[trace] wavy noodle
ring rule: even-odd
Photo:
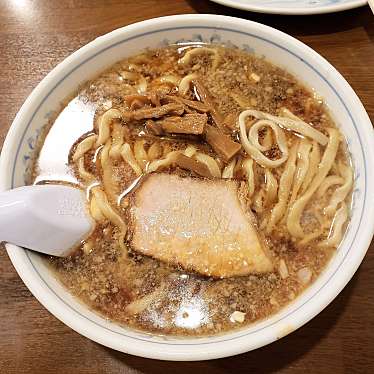
[[[261,145],[259,141],[259,132],[262,128],[267,127],[269,127],[274,131],[275,135],[277,131],[281,131],[275,124],[270,121],[264,120],[260,120],[256,122],[249,128],[248,135],[248,137],[251,141],[254,146],[262,152],[264,152],[270,150],[272,146],[272,144],[267,141],[267,144],[265,144]],[[284,139],[284,142],[286,142],[286,139]],[[276,130],[273,129],[276,127]]]
[[[301,193],[304,193],[310,184],[313,178],[317,172],[319,163],[321,159],[320,150],[319,146],[317,142],[313,141],[312,145],[312,149],[310,153],[308,170],[306,175],[305,175],[303,183],[301,187]]]
[[[340,138],[338,130],[329,127],[328,131],[330,136],[329,141],[319,166],[318,171],[312,182],[306,192],[298,199],[294,203],[291,207],[287,220],[287,228],[290,234],[297,238],[301,238],[304,236],[304,232],[301,226],[300,221],[301,215],[307,203],[326,177],[334,162],[337,152],[339,146]]]
[[[161,299],[164,293],[165,285],[166,284],[161,284],[160,286],[153,291],[140,298],[136,299],[126,306],[125,309],[128,314],[133,315],[139,314],[143,312],[144,310],[148,309],[151,304]]]
[[[204,153],[198,152],[194,155],[196,159],[207,166],[211,175],[216,178],[221,178],[221,171],[216,160],[212,157]]]
[[[191,145],[188,145],[184,151],[169,151],[163,159],[156,159],[151,162],[147,165],[146,172],[149,173],[157,171],[160,168],[165,168],[170,166],[174,162],[177,155],[181,153],[188,157],[192,157],[196,155],[197,150],[195,146]],[[217,166],[218,168],[218,163]]]
[[[130,71],[137,71],[137,72],[141,71],[141,67],[136,63],[128,63],[127,68]],[[143,59],[146,60],[146,58]],[[147,61],[142,61],[145,62]]]
[[[258,213],[259,213],[263,212],[264,208],[265,192],[262,188],[261,190],[257,192],[254,196],[253,200],[253,204],[254,210]]]
[[[316,194],[317,197],[320,198],[325,195],[326,191],[331,187],[335,185],[340,185],[344,183],[344,179],[341,177],[337,175],[329,175],[331,176],[327,176],[323,182],[322,182],[317,191]]]
[[[149,162],[147,153],[144,148],[144,144],[147,142],[143,139],[135,141],[134,146],[134,155],[138,165],[140,166],[143,171],[146,170],[146,167],[148,163]]]
[[[102,213],[99,207],[95,196],[94,195],[91,197],[90,204],[90,213],[94,220],[98,222],[101,222],[105,220],[105,216]]]
[[[136,84],[137,82],[137,92],[140,94],[144,94],[147,90],[147,82],[145,77],[139,73],[133,72],[124,71],[119,74],[121,75],[123,79],[135,82]]]
[[[291,119],[299,121],[301,121],[301,118],[300,118],[293,113],[288,109],[284,107],[280,109],[279,114],[281,117],[285,117]]]
[[[111,141],[112,140],[108,139],[104,146],[101,150],[100,155],[100,163],[103,170],[105,169],[108,163],[109,159],[109,154],[111,147]]]
[[[160,82],[163,83],[170,83],[176,86],[178,86],[181,80],[182,79],[174,75],[166,75],[161,77],[160,78]]]
[[[143,94],[146,93],[147,89],[147,81],[145,77],[141,75],[138,82],[137,89],[137,90],[139,94]]]
[[[331,174],[337,175],[341,174],[340,173],[337,162],[334,162],[334,163],[331,168]]]
[[[112,208],[107,199],[105,192],[98,187],[93,187],[92,192],[96,200],[96,204],[102,215],[112,223],[112,224],[120,229],[122,233],[127,231],[127,226],[118,213]]]
[[[131,82],[136,82],[138,80],[139,74],[140,73],[135,72],[123,71],[119,73],[124,80],[133,81]]]
[[[179,83],[178,90],[178,91],[182,96],[186,95],[190,88],[191,83],[194,79],[198,78],[198,75],[195,73],[191,73],[181,79]]]
[[[125,162],[127,162],[131,167],[137,176],[139,176],[142,174],[142,170],[140,166],[138,164],[133,153],[129,144],[127,143],[126,143],[122,146],[121,151],[121,155]]]
[[[149,147],[147,156],[149,161],[152,161],[161,157],[162,153],[162,148],[160,143],[159,142],[155,142]]]
[[[121,155],[121,148],[124,142],[125,133],[125,129],[122,125],[118,123],[114,123],[111,135],[112,137],[112,144],[111,148],[109,152],[109,156],[114,159],[120,159]]]
[[[79,158],[83,157],[85,153],[91,150],[97,139],[97,135],[96,134],[92,134],[83,139],[77,146],[73,155],[72,160],[74,162],[76,162]]]
[[[294,178],[294,182],[292,191],[289,203],[290,206],[296,199],[302,184],[308,171],[309,167],[309,153],[312,146],[310,142],[304,138],[300,142],[297,153],[298,157],[296,165],[296,170]]]
[[[318,221],[321,228],[325,228],[329,226],[330,225],[329,223],[326,227],[326,217],[322,214],[321,214],[319,210],[315,210],[313,213],[314,216],[317,220]]]
[[[243,168],[247,177],[248,185],[248,194],[250,198],[253,194],[255,190],[255,179],[253,167],[253,160],[248,158],[243,161]]]
[[[90,183],[95,180],[95,176],[92,174],[86,171],[84,163],[84,157],[82,157],[78,159],[77,164],[78,173],[80,177],[84,182],[89,183]]]
[[[185,53],[185,55],[178,61],[183,64],[188,64],[190,63],[192,58],[198,55],[206,53],[209,54],[214,55],[212,62],[212,69],[216,69],[219,63],[219,54],[217,50],[215,49],[204,47],[198,47],[191,49]]]
[[[122,117],[121,112],[117,109],[109,109],[100,117],[98,125],[98,137],[96,143],[96,147],[106,143],[110,136],[111,131],[110,128],[111,123],[116,119],[121,119]]]
[[[334,217],[329,234],[327,239],[319,243],[318,246],[332,246],[336,247],[341,241],[344,233],[343,228],[344,225],[348,218],[348,209],[345,203],[343,202],[340,207],[337,211]]]
[[[118,197],[118,182],[114,179],[113,166],[112,161],[109,156],[111,148],[111,143],[110,138],[102,149],[100,153],[100,160],[102,171],[102,181],[105,192],[109,197],[111,202],[116,202]]]
[[[265,170],[265,192],[266,192],[265,196],[264,205],[265,207],[270,205],[276,200],[278,187],[278,182],[276,178],[275,178],[270,170],[266,169]]]
[[[268,120],[261,120],[252,125],[247,135],[245,120],[249,116],[251,116],[251,110],[246,110],[241,113],[239,117],[240,137],[242,145],[245,150],[257,163],[266,168],[274,168],[279,166],[287,160],[288,156],[288,149],[286,137],[281,129],[274,123]],[[272,160],[266,157],[262,152],[262,150],[267,150],[265,146],[260,144],[258,139],[259,135],[259,130],[264,127],[269,127],[273,130],[279,150],[282,152],[282,157],[276,160]]]
[[[230,162],[228,165],[226,165],[222,172],[222,178],[225,179],[230,179],[234,177],[234,171],[237,161],[236,157],[235,156]]]
[[[305,245],[309,243],[311,241],[318,238],[319,237],[323,234],[323,229],[320,229],[315,232],[313,232],[309,234],[305,235],[303,239],[299,241],[300,246],[301,245]]]
[[[160,168],[162,168],[169,167],[174,161],[177,154],[181,152],[178,151],[172,151],[168,153],[164,159],[159,159],[151,162],[147,167],[147,173],[155,172],[156,171]]]
[[[333,216],[336,211],[338,204],[344,201],[348,195],[352,188],[353,182],[353,172],[351,168],[347,165],[340,163],[339,165],[339,169],[344,180],[344,184],[340,187],[334,192],[328,205],[324,210],[325,214],[329,216]]]
[[[287,203],[289,196],[295,172],[296,168],[295,162],[296,162],[297,149],[298,145],[294,144],[290,150],[290,154],[280,179],[278,191],[278,200],[277,204],[273,208],[266,229],[269,234],[272,231],[275,225],[275,224],[279,222],[286,212],[287,207]]]
[[[184,155],[188,157],[191,157],[195,155],[197,151],[196,147],[192,145],[188,145],[186,149],[183,152]]]
[[[328,137],[305,122],[301,120],[297,120],[286,117],[279,117],[263,112],[255,110],[247,110],[242,112],[240,116],[244,115],[245,118],[251,116],[256,118],[259,120],[268,120],[288,130],[296,132],[302,135],[317,141],[320,145],[326,145],[328,141]]]
[[[85,255],[88,255],[92,250],[94,244],[94,240],[93,239],[89,239],[85,241],[82,248]]]

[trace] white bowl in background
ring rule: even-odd
[[[367,2],[367,0],[313,0],[315,1],[307,0],[250,0],[252,1],[244,0],[210,0],[222,5],[243,10],[262,13],[282,14],[293,15],[305,15],[329,13],[338,12],[364,6]]]
[[[79,84],[91,78],[117,61],[138,52],[147,47],[151,48],[182,41],[190,41],[234,44],[250,52],[262,56],[279,66],[284,67],[323,97],[337,124],[347,139],[355,170],[355,183],[352,216],[345,238],[327,268],[313,284],[291,304],[269,318],[240,330],[213,337],[191,338],[163,337],[150,335],[123,327],[109,321],[90,310],[71,295],[54,277],[38,255],[11,244],[5,245],[13,264],[26,285],[39,301],[59,319],[79,333],[99,343],[117,350],[139,356],[167,360],[202,360],[230,356],[258,348],[284,336],[303,325],[325,308],[338,294],[352,277],[364,257],[373,235],[374,223],[374,194],[368,191],[374,191],[374,141],[372,125],[359,99],[343,77],[323,58],[304,44],[281,32],[260,24],[240,19],[215,15],[181,15],[152,19],[124,27],[96,39],[74,53],[50,72],[34,90],[20,109],[7,135],[1,155],[0,172],[0,191],[25,184],[25,177],[30,169],[30,158],[35,151],[35,143],[42,126],[46,124],[50,112],[57,109],[61,101],[75,90]]]

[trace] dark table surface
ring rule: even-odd
[[[283,339],[261,349],[235,357],[204,362],[176,363],[144,359],[117,352],[94,343],[71,330],[54,317],[38,303],[21,281],[9,260],[2,245],[0,249],[0,373],[139,373],[160,374],[173,373],[177,370],[181,373],[314,373],[374,373],[374,245],[373,242],[358,272],[337,299],[307,325]],[[0,146],[16,113],[23,102],[40,80],[55,66],[72,52],[98,36],[125,25],[158,16],[187,13],[210,13],[230,15],[258,21],[286,32],[304,42],[330,61],[345,77],[360,97],[370,116],[374,120],[374,18],[368,7],[330,15],[310,16],[292,16],[263,15],[247,12],[243,12],[217,5],[206,0],[175,0],[171,1],[141,0],[132,1],[120,0],[0,0]]]

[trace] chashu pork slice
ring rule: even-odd
[[[136,191],[130,211],[132,231],[131,245],[134,250],[173,265],[178,265],[187,270],[196,272],[201,274],[220,278],[246,275],[252,273],[263,273],[272,271],[273,265],[251,221],[251,217],[245,210],[238,197],[238,183],[232,180],[207,180],[167,174],[150,174]]]

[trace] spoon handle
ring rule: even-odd
[[[37,185],[22,187],[0,193],[0,241],[4,241],[44,253],[57,256],[65,256],[71,253],[72,248],[88,235],[94,227],[93,221],[89,215],[86,205],[85,197],[81,189],[60,185]]]

